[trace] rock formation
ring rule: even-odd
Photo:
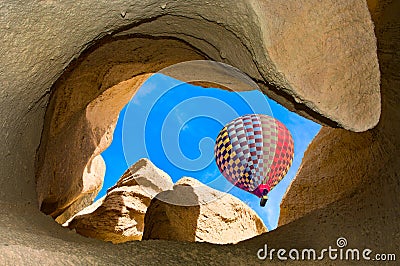
[[[262,221],[252,209],[240,200],[232,195],[215,190],[192,178],[184,177],[177,182],[172,190],[162,192],[153,199],[149,207],[145,217],[145,227],[143,239],[155,239],[174,240],[196,242],[206,242],[218,244],[222,244],[235,243],[261,234],[267,231],[265,226]]]
[[[301,166],[282,200],[279,225],[285,225],[315,211],[323,213],[324,207],[336,208],[343,211],[338,217],[343,217],[347,213],[347,219],[352,219],[355,225],[365,220],[374,221],[384,218],[390,224],[386,227],[386,232],[396,231],[397,226],[390,222],[390,218],[395,214],[389,210],[396,200],[395,194],[397,178],[392,171],[400,165],[399,156],[392,156],[400,147],[395,133],[400,128],[399,113],[395,108],[389,95],[394,95],[399,88],[399,81],[392,75],[398,70],[400,59],[388,52],[395,47],[394,42],[398,41],[398,31],[391,20],[394,10],[400,11],[399,3],[395,9],[389,9],[384,1],[368,1],[376,26],[376,30],[380,51],[379,55],[382,73],[382,88],[384,97],[382,103],[383,112],[377,127],[365,132],[356,134],[342,129],[335,129],[323,127],[312,142],[305,153]],[[369,229],[364,229],[364,225],[359,224],[363,235],[368,234]]]
[[[83,188],[81,193],[79,197],[65,210],[55,219],[58,223],[62,224],[69,219],[74,215],[92,203],[102,187],[106,170],[106,166],[104,160],[100,154],[92,160],[90,164],[86,165],[82,178],[83,182]]]
[[[363,178],[380,167],[378,158],[374,158],[374,150],[378,148],[377,143],[373,136],[372,132],[367,132],[356,134],[340,129],[332,129],[323,127],[309,146],[304,155],[301,166],[283,198],[281,205],[281,209],[279,225],[283,225],[297,219],[314,210],[322,208],[342,198],[351,196],[361,187],[365,185],[365,179]],[[348,173],[345,177],[339,173]],[[364,160],[366,162],[362,164],[358,163]],[[372,143],[366,147],[365,143]]]
[[[323,128],[310,145],[303,159],[303,163],[285,196],[282,203],[282,212],[279,223],[281,227],[274,231],[259,238],[240,243],[241,247],[246,247],[255,250],[267,242],[269,247],[280,246],[314,247],[319,248],[334,244],[337,238],[346,237],[349,246],[358,247],[366,247],[372,250],[388,250],[387,253],[394,253],[398,257],[400,233],[400,225],[397,221],[400,213],[399,194],[400,189],[399,176],[400,158],[398,154],[400,143],[398,136],[400,127],[400,113],[398,108],[400,83],[398,77],[400,63],[399,50],[400,22],[397,15],[400,9],[400,2],[392,1],[368,1],[372,17],[375,23],[375,31],[378,42],[378,56],[381,68],[382,114],[377,127],[362,133],[355,133],[341,129]],[[296,245],[292,244],[295,238]]]
[[[75,229],[77,233],[89,237],[95,238],[114,243],[121,243],[134,240],[141,240],[144,226],[144,216],[152,198],[158,193],[165,190],[171,189],[173,185],[171,178],[161,170],[156,167],[147,159],[142,159],[137,162],[124,173],[115,185],[108,190],[106,195],[74,216],[71,220],[66,222],[65,226],[67,226],[71,229]]]
[[[50,261],[58,264],[91,265],[139,264],[143,265],[166,264],[260,264],[255,254],[267,243],[270,248],[325,248],[334,244],[340,234],[348,239],[349,247],[371,248],[375,252],[398,253],[400,240],[399,169],[400,165],[398,153],[400,120],[399,104],[399,18],[400,2],[388,0],[348,1],[280,1],[262,0],[170,1],[77,1],[72,4],[68,1],[5,1],[0,4],[0,30],[2,35],[0,63],[0,120],[1,128],[0,155],[0,261],[6,264],[44,264]],[[318,208],[304,210],[305,215],[268,233],[234,245],[216,245],[167,241],[146,241],[115,245],[82,237],[60,226],[38,209],[43,204],[44,211],[58,215],[80,196],[83,185],[82,174],[101,140],[94,136],[104,136],[110,124],[101,125],[101,131],[79,130],[78,118],[85,117],[86,107],[108,88],[125,80],[139,78],[174,63],[200,58],[226,62],[242,70],[262,87],[263,92],[292,110],[331,126],[337,123],[347,129],[357,131],[368,130],[365,137],[344,130],[327,128],[323,134],[337,139],[324,141],[318,138],[318,155],[328,159],[329,145],[337,145],[345,150],[358,145],[341,145],[353,141],[363,147],[372,147],[366,156],[353,157],[355,168],[342,167],[349,162],[343,158],[332,162],[323,161],[328,174],[338,167],[343,170],[336,172],[337,184],[357,174],[358,169],[367,164],[374,166],[362,177],[358,188],[336,200],[328,188],[319,196],[334,199],[329,205],[318,204]],[[57,133],[69,130],[70,135],[61,142],[48,142],[55,112],[69,114],[57,122]],[[72,70],[84,65],[90,70],[95,65],[104,67],[99,71],[77,71],[82,75],[74,75]],[[42,167],[48,152],[46,178],[37,178],[36,174]],[[114,64],[108,60],[116,54],[127,60]],[[136,41],[136,48],[124,48],[127,40]],[[326,258],[313,263],[318,265],[333,264]],[[317,172],[320,165],[315,163],[307,172]],[[106,43],[115,45],[112,49],[100,50]],[[84,155],[75,159],[81,144]],[[128,29],[134,34],[116,36]],[[308,192],[320,187],[322,182],[316,186],[310,186]],[[99,51],[96,57],[89,57],[94,51]],[[54,104],[58,94],[62,100]],[[374,29],[378,48],[372,34]],[[307,155],[316,158],[310,150]],[[141,31],[133,30],[141,25]]]
[[[183,3],[169,3],[166,8],[172,12],[165,15],[156,2],[152,20],[128,28],[129,23],[138,23],[134,17],[137,12],[128,12],[128,16],[113,22],[112,25],[120,25],[120,29],[89,49],[63,73],[54,85],[48,107],[36,165],[36,176],[38,199],[41,210],[55,218],[82,198],[84,183],[83,172],[85,167],[111,143],[114,128],[119,112],[150,74],[177,63],[199,59],[211,59],[224,62],[243,70],[260,85],[263,92],[274,98],[287,107],[305,116],[329,125],[339,125],[354,131],[365,131],[377,123],[380,111],[379,72],[376,54],[376,42],[370,17],[366,5],[360,1],[350,5],[346,0],[336,3],[324,2],[299,4],[282,2],[255,3],[224,1],[210,4],[217,9],[227,5],[233,10],[229,20],[222,22],[220,13],[209,13],[210,6],[203,9],[204,4],[198,4],[200,18],[193,14],[190,7]],[[197,67],[190,67],[185,70],[197,74]],[[88,23],[85,29],[93,29],[93,22]],[[65,156],[59,150],[67,150],[70,156]],[[138,6],[133,6],[131,10],[137,10]],[[91,17],[88,13],[82,17]],[[217,22],[212,23],[212,16]],[[206,76],[211,80],[212,74]],[[234,34],[230,29],[236,29]]]

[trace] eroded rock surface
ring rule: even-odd
[[[382,111],[379,125],[371,132],[373,139],[365,139],[364,146],[376,146],[372,151],[374,160],[357,159],[359,165],[371,163],[378,167],[363,177],[363,182],[355,192],[269,233],[235,245],[218,246],[214,245],[168,241],[145,241],[114,245],[79,236],[71,231],[63,229],[38,210],[36,202],[34,158],[42,135],[43,123],[50,89],[69,63],[88,47],[99,39],[129,25],[134,26],[167,13],[187,19],[183,25],[160,23],[160,31],[181,28],[191,29],[178,34],[204,53],[208,57],[219,60],[218,56],[242,70],[251,69],[251,73],[258,73],[241,55],[236,58],[238,48],[249,51],[249,57],[256,66],[264,69],[260,74],[264,80],[273,83],[273,76],[292,75],[296,72],[277,74],[269,64],[264,62],[265,46],[258,34],[274,29],[279,33],[281,22],[292,25],[278,16],[273,20],[277,23],[260,31],[258,26],[266,15],[270,5],[300,3],[295,1],[229,1],[209,1],[213,8],[200,1],[197,5],[190,1],[169,1],[166,5],[156,1],[82,1],[78,3],[47,1],[4,1],[0,6],[0,21],[2,34],[0,74],[0,111],[2,140],[0,144],[0,206],[0,260],[6,264],[44,264],[55,261],[61,264],[85,265],[102,264],[106,265],[203,264],[260,265],[255,253],[267,243],[272,248],[314,248],[318,250],[334,244],[339,235],[346,236],[350,247],[372,248],[376,252],[387,252],[398,253],[400,240],[399,227],[399,146],[399,64],[399,1],[383,0],[368,0],[374,23],[378,44],[378,56],[382,76],[381,83]],[[355,73],[350,69],[356,69],[360,66],[350,58],[348,64],[332,64],[322,59],[319,65],[319,69],[343,69],[343,73]],[[351,16],[347,21],[341,16],[330,16],[328,11],[321,19],[335,23],[346,21],[345,27],[352,28],[355,16]],[[237,38],[236,42],[227,44],[226,34],[220,31],[215,35],[216,26],[228,30]],[[350,7],[347,12],[362,13],[366,16],[365,1],[344,1],[364,5],[361,11]],[[309,32],[320,31],[317,21],[310,18]],[[327,83],[325,96],[334,98],[336,90]],[[293,55],[302,56],[296,49],[306,37],[302,35],[299,42],[293,42]],[[342,5],[340,1],[310,1],[310,3]],[[192,23],[195,17],[208,26],[201,29]],[[324,261],[310,261],[310,264],[325,265],[333,263],[325,257]],[[345,179],[355,173],[348,170],[336,174]],[[287,104],[286,97],[275,94],[274,99]],[[317,83],[326,81],[322,76],[315,75]],[[68,92],[76,91],[78,87],[70,86]],[[304,106],[299,104],[297,109],[300,114]],[[258,16],[253,16],[255,8],[259,8]],[[342,108],[348,117],[354,114]],[[362,48],[365,44],[359,43],[354,49]],[[358,84],[358,75],[354,75],[355,84]],[[336,27],[340,37],[341,27]],[[289,9],[288,14],[296,19]],[[101,77],[90,77],[100,81]],[[360,77],[360,83],[367,80]],[[331,104],[341,104],[332,100]],[[315,164],[315,171],[320,166]],[[315,54],[316,59],[322,58]],[[337,167],[340,163],[331,166]]]
[[[284,73],[284,79],[281,86],[288,89],[282,89],[292,96],[296,102],[305,105],[349,130],[359,132],[367,130],[373,127],[378,123],[381,111],[380,80],[376,40],[373,30],[374,26],[365,1],[349,1],[345,0],[333,1],[268,1],[252,1],[255,12],[261,17],[266,18],[260,21],[265,48],[277,71]]]
[[[155,239],[174,240],[194,242],[205,242],[221,244],[235,243],[261,234],[267,231],[265,226],[262,221],[252,209],[240,200],[232,195],[215,190],[192,178],[184,177],[177,182],[172,190],[162,192],[153,199],[146,214],[145,221],[145,230],[143,235],[143,239]]]
[[[334,129],[323,127],[314,139],[310,144],[305,153],[301,165],[297,174],[290,185],[282,200],[279,225],[283,225],[297,219],[314,210],[322,208],[342,198],[352,195],[359,187],[363,185],[364,177],[379,168],[382,160],[374,157],[374,150],[378,149],[380,143],[376,142],[372,132],[367,132],[355,134],[351,132],[339,129]],[[348,173],[342,177],[341,173]],[[359,164],[363,159],[365,163]],[[365,145],[365,143],[370,143],[370,145]]]
[[[237,66],[255,80],[264,80],[260,83],[264,92],[290,109],[308,117],[313,117],[322,122],[330,121],[329,125],[337,125],[356,132],[368,130],[377,124],[381,112],[380,97],[380,77],[374,28],[366,3],[362,1],[310,1],[302,2],[261,0],[263,1],[248,1],[249,6],[238,1],[220,5],[217,1],[206,4],[207,8],[206,20],[190,15],[175,15],[174,12],[118,34],[149,34],[153,36],[173,36],[184,40],[210,55],[212,59]],[[230,9],[229,22],[222,19],[221,12],[215,11],[221,7]],[[212,29],[213,34],[208,35],[206,41],[202,34],[206,29]],[[189,11],[191,4],[183,4],[180,8]],[[228,27],[239,31],[234,33],[225,31]],[[243,8],[248,8],[245,16],[239,11]],[[216,23],[211,18],[217,18]],[[173,10],[175,5],[171,4]],[[257,61],[252,60],[256,57]]]
[[[41,210],[55,218],[59,216],[73,204],[82,198],[86,193],[84,189],[86,180],[82,174],[95,158],[111,144],[114,130],[120,111],[153,72],[175,63],[187,60],[204,59],[197,52],[191,51],[189,46],[175,40],[152,40],[144,38],[116,40],[112,42],[107,42],[96,49],[83,60],[77,63],[74,69],[66,71],[66,75],[57,82],[47,110],[45,127],[38,156],[36,179],[38,199]],[[68,151],[67,157],[60,150]]]
[[[397,221],[400,213],[399,196],[400,185],[399,178],[400,157],[398,155],[400,144],[399,134],[400,124],[400,113],[398,108],[400,83],[398,76],[400,63],[399,52],[399,26],[398,13],[400,9],[400,2],[394,1],[378,1],[372,0],[368,2],[375,25],[375,31],[378,42],[378,56],[381,68],[382,80],[381,86],[382,96],[382,114],[376,127],[366,132],[360,133],[355,133],[339,129],[323,128],[313,141],[305,154],[302,165],[285,196],[281,206],[282,210],[279,224],[285,225],[277,229],[277,234],[268,236],[264,240],[271,244],[279,242],[283,245],[289,245],[284,239],[290,230],[291,236],[300,239],[307,237],[302,229],[309,228],[316,232],[308,243],[318,243],[319,246],[328,245],[341,235],[346,237],[354,245],[365,245],[372,249],[382,249],[391,250],[395,253],[399,248],[400,229]],[[306,245],[300,241],[299,245]],[[251,243],[242,243],[247,246]]]
[[[77,233],[89,237],[95,238],[114,243],[120,243],[135,240],[141,240],[144,227],[144,216],[152,198],[158,193],[165,190],[172,189],[173,184],[171,179],[166,173],[159,169],[146,159],[141,159],[126,171],[116,184],[108,190],[106,195],[74,216],[71,221],[68,221],[65,225],[71,229],[75,229]]]
[[[82,178],[83,182],[83,188],[81,193],[77,199],[65,210],[55,219],[58,223],[62,224],[87,206],[93,203],[94,200],[101,189],[103,184],[106,167],[105,162],[101,155],[97,155],[85,168]]]
[[[276,1],[220,1],[205,3],[170,2],[164,9],[156,2],[130,6],[130,11],[117,11],[120,7],[115,7],[112,12],[100,12],[106,17],[98,16],[114,25],[119,25],[115,30],[106,30],[96,22],[83,21],[79,24],[85,32],[74,37],[78,39],[86,39],[85,43],[72,43],[69,48],[62,43],[56,43],[57,38],[44,32],[37,34],[56,46],[52,49],[59,52],[59,47],[65,48],[65,55],[52,54],[49,64],[43,56],[53,50],[42,50],[46,46],[41,43],[23,67],[29,70],[39,68],[39,64],[44,64],[47,80],[39,84],[24,79],[21,88],[27,84],[37,84],[37,88],[47,88],[59,77],[51,89],[51,95],[47,109],[36,167],[37,192],[40,209],[55,218],[83,198],[85,181],[82,175],[85,167],[111,143],[112,135],[118,113],[149,75],[171,65],[181,62],[199,59],[210,59],[223,62],[241,69],[258,83],[264,92],[287,107],[305,116],[330,125],[338,125],[354,131],[365,131],[377,123],[380,112],[379,72],[376,54],[376,44],[371,20],[366,5],[362,1],[352,4],[342,0],[333,2],[325,1],[308,2],[302,4]],[[88,46],[104,35],[109,35],[88,50],[61,75],[48,66],[59,58],[64,58],[62,71],[70,60],[77,56]],[[54,12],[48,5],[33,5],[37,11],[47,12],[46,16]],[[78,9],[82,18],[89,19],[93,17]],[[53,24],[52,30],[64,28],[63,24]],[[221,10],[229,9],[229,16],[221,16]],[[65,40],[65,31],[61,30],[59,39]],[[197,73],[194,67],[186,69],[189,73]],[[15,40],[7,33],[5,40]],[[149,18],[140,15],[145,9]],[[95,36],[93,40],[87,40],[90,33]],[[62,18],[66,12],[60,12],[57,18]],[[39,96],[30,100],[33,105]],[[68,151],[67,157],[60,150]],[[46,23],[41,29],[49,28]],[[97,26],[101,33],[95,32]],[[14,50],[13,46],[6,50]]]

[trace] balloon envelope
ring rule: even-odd
[[[217,166],[224,177],[233,184],[242,189],[261,197],[264,192],[269,192],[285,175],[291,166],[294,154],[294,144],[290,133],[286,127],[278,120],[266,115],[258,114],[249,114],[237,118],[227,124],[220,132],[216,140],[214,151]]]

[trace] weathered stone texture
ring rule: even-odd
[[[380,0],[368,0],[374,24],[381,80],[379,95],[375,53],[363,56],[357,50],[369,53],[373,50],[372,27],[364,1],[310,1],[294,10],[297,1],[207,1],[170,1],[163,3],[156,1],[82,1],[76,2],[32,1],[3,1],[0,5],[0,30],[2,35],[0,65],[0,116],[1,120],[0,165],[0,261],[10,264],[41,264],[51,262],[55,264],[139,264],[143,265],[166,264],[260,264],[255,253],[266,244],[274,248],[324,248],[335,245],[336,237],[345,236],[351,247],[370,248],[377,252],[398,253],[400,240],[399,215],[399,136],[400,120],[399,103],[400,29],[398,16],[400,8],[400,1]],[[348,147],[372,147],[368,158],[354,156],[354,165],[371,164],[377,166],[362,177],[359,187],[337,199],[328,190],[321,190],[322,180],[307,190],[311,195],[314,188],[327,193],[322,196],[334,200],[327,205],[321,200],[317,206],[306,203],[312,208],[302,210],[306,215],[268,233],[234,245],[219,246],[207,244],[154,240],[115,245],[82,237],[61,227],[38,210],[35,177],[35,155],[40,142],[45,147],[49,127],[43,125],[51,122],[51,116],[44,116],[47,105],[52,84],[58,79],[68,65],[88,47],[102,38],[125,29],[149,23],[167,15],[184,18],[184,23],[177,24],[159,23],[157,33],[180,38],[194,46],[178,45],[193,56],[183,57],[175,62],[207,57],[229,63],[245,71],[263,87],[263,91],[291,109],[324,122],[317,112],[342,124],[345,128],[358,131],[373,127],[379,116],[377,102],[381,101],[381,112],[379,124],[360,138],[357,133],[334,133],[342,131],[335,129],[325,129],[324,134],[338,137],[337,142],[333,140],[316,142],[314,146],[323,158],[329,159],[323,144],[336,145],[345,149],[341,144],[355,142]],[[83,89],[89,94],[72,113],[77,114],[104,91],[97,86]],[[351,179],[357,169],[344,168],[342,159],[332,164],[332,168],[343,169],[333,177],[337,185],[342,183],[338,177]],[[80,187],[48,212],[64,209],[80,195]],[[334,26],[330,44],[338,44],[332,50],[321,42],[325,35],[329,41],[330,26]],[[97,145],[81,161],[80,175]],[[313,164],[314,169],[308,168],[307,172],[318,172],[319,164]],[[324,266],[331,260],[309,262]],[[306,158],[311,162],[316,152],[309,152]],[[57,152],[64,153],[69,150],[60,145]],[[208,27],[194,27],[194,20]],[[339,50],[349,47],[350,56]],[[97,76],[87,75],[86,79],[97,80]],[[74,87],[69,87],[66,92],[79,91]],[[364,29],[365,43],[359,40]],[[306,46],[311,43],[309,38],[315,39],[314,45]],[[117,85],[121,79],[106,86]],[[150,68],[143,73],[153,72],[154,68]],[[83,136],[70,135],[76,140]],[[156,43],[155,39],[149,38],[149,43]],[[282,40],[280,45],[271,42]],[[242,56],[236,57],[239,48]],[[326,168],[321,174],[332,171]],[[280,49],[268,54],[271,49]],[[153,49],[157,53],[164,49]],[[172,35],[173,28],[178,32]]]
[[[64,224],[78,233],[85,236],[95,238],[114,243],[121,243],[136,240],[141,240],[144,228],[144,218],[148,207],[152,198],[162,191],[172,189],[173,184],[171,178],[165,173],[156,167],[148,159],[141,159],[128,169],[115,185],[108,190],[106,195],[74,216],[71,220]]]
[[[221,192],[211,188],[192,178],[184,177],[177,182],[172,190],[162,192],[153,199],[146,214],[145,221],[144,239],[155,239],[174,240],[194,242],[206,242],[218,244],[224,244],[235,243],[261,234],[267,231],[265,226],[262,221],[253,210],[239,199],[229,194]]]

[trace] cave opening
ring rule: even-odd
[[[257,90],[237,92],[219,88],[211,83],[204,87],[180,81],[161,73],[157,73],[149,77],[141,86],[132,98],[119,114],[110,146],[100,154],[105,160],[106,169],[103,186],[94,200],[94,203],[76,215],[76,221],[70,227],[85,235],[94,237],[93,233],[82,230],[82,226],[90,226],[89,220],[98,219],[100,214],[106,217],[111,216],[107,212],[115,211],[107,205],[115,199],[116,194],[125,195],[119,204],[128,206],[120,207],[125,209],[113,214],[121,217],[114,222],[115,228],[127,227],[120,230],[118,240],[111,239],[112,242],[119,241],[141,240],[138,231],[144,232],[146,226],[143,216],[128,214],[138,212],[142,206],[129,206],[132,202],[125,199],[130,197],[135,201],[143,201],[147,197],[133,193],[131,186],[141,185],[145,191],[147,186],[144,181],[128,184],[127,178],[130,174],[134,179],[147,178],[138,173],[138,169],[147,167],[141,158],[148,159],[154,168],[163,171],[176,183],[183,177],[191,177],[212,188],[233,195],[251,208],[262,220],[268,231],[274,230],[278,224],[280,210],[279,206],[283,196],[299,167],[304,153],[308,145],[320,129],[320,125],[289,111]],[[294,140],[295,154],[292,166],[285,177],[269,194],[269,200],[264,208],[259,206],[259,198],[229,183],[220,173],[214,159],[214,143],[221,128],[229,121],[236,117],[251,113],[266,114],[279,120],[289,128]],[[193,205],[202,204],[198,202],[191,204],[191,197],[183,199],[186,210],[196,211]],[[149,200],[157,194],[148,190]],[[158,232],[156,237],[167,237]],[[110,241],[110,236],[101,238]],[[101,208],[103,204],[110,209]],[[182,240],[189,240],[185,236]],[[63,225],[68,226],[70,221]],[[155,221],[146,221],[151,224]]]
[[[398,181],[397,131],[398,126],[396,63],[398,59],[396,40],[398,25],[395,1],[360,1],[356,4],[319,2],[308,4],[241,1],[237,4],[218,2],[211,6],[168,2],[167,6],[131,3],[128,7],[116,2],[107,4],[93,2],[80,5],[29,5],[11,4],[6,6],[5,43],[2,108],[3,127],[2,208],[3,261],[42,262],[51,258],[76,264],[98,262],[103,264],[128,263],[184,263],[212,264],[216,261],[226,261],[232,264],[259,263],[254,253],[264,245],[279,248],[319,248],[332,245],[339,235],[347,238],[351,247],[366,247],[383,252],[398,250]],[[100,120],[87,125],[81,114],[88,104],[109,88],[129,79],[158,71],[156,64],[149,67],[145,48],[137,55],[131,56],[137,46],[127,49],[117,45],[102,54],[101,58],[119,57],[115,60],[97,60],[95,56],[78,62],[76,72],[64,76],[65,67],[84,50],[105,36],[118,41],[115,35],[123,29],[132,28],[131,34],[141,33],[152,41],[138,40],[148,48],[154,48],[148,54],[157,55],[169,49],[169,56],[152,62],[171,64],[192,59],[205,58],[226,62],[239,68],[259,83],[275,86],[275,92],[291,94],[297,103],[320,114],[318,121],[324,117],[340,128],[324,127],[310,145],[296,178],[281,207],[288,215],[278,230],[235,245],[219,246],[162,241],[148,241],[115,246],[84,238],[54,225],[53,221],[38,211],[35,201],[43,212],[59,220],[64,212],[90,200],[93,187],[79,179],[83,173],[92,174],[93,166],[101,163],[94,151],[101,153],[107,141]],[[152,36],[165,36],[181,39],[175,45],[183,49],[171,50],[172,39],[163,40],[161,45],[151,46],[159,40]],[[38,144],[42,146],[39,152],[38,174],[35,181],[34,158]],[[271,96],[285,106],[290,106],[285,95]],[[50,111],[43,118],[47,103]],[[49,89],[59,77],[58,84]],[[100,118],[109,122],[104,114]],[[52,93],[50,103],[47,96]]]
[[[71,65],[54,85],[46,116],[41,145],[37,156],[37,189],[40,208],[44,213],[52,216],[58,223],[70,226],[72,218],[80,211],[81,216],[87,217],[96,210],[107,211],[99,198],[111,184],[103,184],[106,168],[112,177],[105,180],[114,182],[124,175],[124,171],[135,164],[141,158],[147,158],[159,171],[166,171],[174,183],[183,176],[190,176],[205,183],[209,187],[232,194],[238,202],[250,206],[250,211],[244,212],[254,224],[256,235],[268,230],[277,228],[279,213],[279,205],[284,193],[301,162],[301,155],[319,129],[319,125],[291,112],[265,96],[268,89],[264,87],[260,89],[254,80],[231,66],[204,59],[204,55],[186,44],[172,39],[149,39],[144,38],[120,38],[114,41],[105,43],[90,50]],[[259,207],[259,199],[233,186],[218,174],[211,152],[203,152],[212,149],[218,130],[230,119],[237,118],[238,114],[265,113],[285,121],[295,140],[295,160],[287,176],[270,194],[270,198],[266,208]],[[256,104],[256,111],[246,108],[232,109],[237,113],[228,115],[224,112],[216,111],[219,107],[212,108],[212,102],[195,103],[202,109],[213,113],[207,118],[189,118],[174,126],[183,132],[173,144],[178,144],[186,138],[188,143],[196,144],[193,150],[188,144],[181,147],[189,162],[204,157],[197,162],[207,161],[207,171],[183,171],[165,164],[153,154],[160,154],[151,146],[145,153],[130,154],[129,139],[145,139],[142,130],[127,130],[131,135],[133,131],[143,135],[126,138],[123,156],[123,161],[110,163],[120,167],[106,166],[102,154],[106,150],[105,155],[110,152],[108,148],[118,132],[118,116],[127,122],[126,113],[135,108],[129,108],[138,104],[137,96],[155,97],[146,89],[140,89],[157,76],[165,84],[177,89],[178,93],[169,92],[175,101],[189,92],[197,92],[197,96],[192,95],[188,98],[199,99],[199,95],[221,101],[229,100],[232,104],[225,104],[228,109],[242,101],[247,97],[249,102],[261,100],[262,105]],[[98,231],[92,232],[92,225],[84,224],[80,230],[74,228],[82,234],[117,243],[140,239],[144,228],[134,222],[134,228],[119,227],[111,235],[107,227],[104,234]],[[96,226],[112,221],[117,223],[125,219],[128,223],[134,221],[126,207],[127,203],[123,197],[119,197],[111,204],[128,216],[111,218],[104,215]],[[207,128],[205,138],[193,137],[184,131],[192,126]],[[239,239],[219,242],[204,238],[200,241],[215,243],[234,243],[250,237],[239,234]],[[218,122],[207,124],[215,114],[223,116]],[[191,186],[194,180],[183,180],[181,186]],[[214,215],[225,222],[229,221],[216,211]],[[147,206],[153,198],[149,197],[140,203]],[[177,153],[173,152],[163,157],[171,160]],[[177,114],[171,113],[165,120],[178,121],[170,118]],[[60,147],[67,152],[68,156],[59,153]],[[142,207],[140,219],[144,220],[145,212]],[[142,123],[135,124],[151,127],[152,123]],[[184,235],[179,240],[197,240],[194,238],[186,239]],[[192,219],[196,224],[188,227],[198,227],[197,220]],[[95,204],[91,205],[95,199],[99,199]],[[214,180],[215,174],[221,177]],[[118,169],[114,173],[109,169]],[[203,132],[197,128],[196,133]],[[180,84],[172,85],[179,80]],[[170,141],[162,142],[169,145]],[[116,158],[115,152],[111,157]],[[103,191],[99,194],[102,185]],[[125,237],[130,234],[135,236]],[[162,96],[159,102],[163,102]]]

